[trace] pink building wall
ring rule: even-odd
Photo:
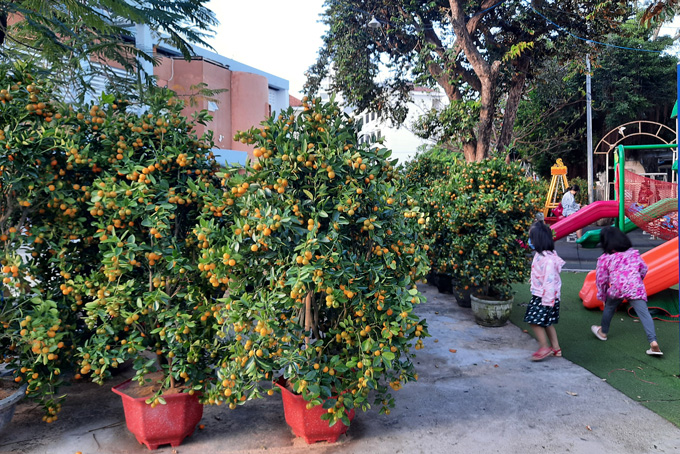
[[[153,71],[157,77],[159,86],[167,86],[187,102],[183,113],[189,117],[198,110],[209,108],[208,99],[196,97],[197,104],[193,107],[189,105],[189,95],[197,90],[190,88],[204,82],[211,89],[226,89],[226,91],[213,96],[218,109],[210,112],[214,119],[205,127],[201,126],[196,130],[201,134],[207,129],[212,130],[216,148],[246,152],[252,160],[253,146],[232,140],[236,131],[244,131],[260,124],[269,115],[268,92],[268,79],[261,75],[232,71],[226,67],[203,59],[195,59],[189,62],[179,58],[174,59],[163,57]]]
[[[252,126],[258,126],[268,115],[269,106],[268,101],[268,83],[266,77],[250,73],[234,72],[232,75],[232,112],[238,112],[238,115],[232,115],[231,122],[233,132],[249,130]],[[233,150],[247,151],[252,160],[252,145],[244,144],[237,142],[233,146]]]

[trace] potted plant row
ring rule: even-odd
[[[417,155],[405,164],[404,173],[409,191],[418,202],[425,214],[431,221],[426,224],[424,234],[429,246],[428,255],[431,270],[427,278],[428,282],[437,287],[440,293],[453,293],[458,304],[462,307],[470,307],[469,291],[464,291],[459,283],[455,282],[449,268],[451,264],[444,258],[448,251],[446,245],[449,241],[449,236],[451,232],[443,218],[443,211],[438,194],[441,186],[446,184],[458,167],[465,163],[462,154],[435,146]]]
[[[386,414],[395,402],[390,392],[417,378],[412,359],[427,333],[427,324],[412,311],[423,299],[415,284],[429,269],[421,233],[428,219],[407,194],[387,150],[358,144],[356,125],[333,103],[305,102],[305,112],[296,118],[291,110],[267,121],[262,127],[238,135],[241,140],[254,146],[258,160],[245,168],[219,170],[210,152],[212,136],[197,137],[194,126],[210,119],[205,111],[188,120],[172,91],[152,89],[134,110],[123,96],[103,95],[99,101],[80,108],[61,103],[49,82],[29,63],[0,66],[0,95],[2,195],[0,202],[0,261],[6,301],[0,314],[0,346],[13,371],[13,381],[26,386],[26,395],[42,404],[47,423],[57,420],[63,394],[59,391],[64,376],[104,383],[122,363],[132,363],[135,378],[114,388],[123,395],[129,429],[151,449],[165,443],[176,445],[194,430],[205,403],[234,407],[276,389],[274,381],[283,378],[289,389],[305,400],[305,407],[323,409],[322,421],[329,426],[348,426],[355,408],[370,409],[369,396]],[[161,415],[187,416],[187,420],[168,433],[140,426],[166,419]],[[177,410],[172,405],[177,398],[184,401]]]

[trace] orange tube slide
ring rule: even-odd
[[[554,232],[554,239],[557,240],[593,223],[602,218],[617,217],[619,213],[619,203],[616,201],[597,201],[582,208],[573,214],[559,221],[551,226]]]
[[[679,283],[679,268],[678,239],[677,237],[641,255],[649,269],[644,281],[647,295],[652,295]],[[604,302],[597,299],[597,291],[595,283],[596,275],[596,271],[590,271],[586,277],[582,288],[579,294],[584,306],[589,309],[604,309]]]

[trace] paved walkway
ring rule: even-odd
[[[470,309],[459,308],[451,295],[439,294],[434,286],[420,285],[428,301],[418,311],[427,318],[432,336],[417,357],[420,380],[396,392],[397,406],[388,417],[375,412],[359,413],[347,434],[335,444],[318,443],[309,446],[294,437],[284,421],[280,395],[251,402],[233,411],[223,407],[206,407],[202,423],[206,428],[197,431],[178,448],[160,447],[159,453],[203,454],[208,453],[452,453],[631,453],[680,453],[680,429],[624,395],[584,369],[562,358],[550,358],[537,364],[528,360],[537,347],[536,341],[513,324],[498,328],[484,328],[475,324]],[[109,386],[77,384],[63,390],[70,394],[56,423],[46,425],[40,421],[40,413],[31,402],[22,403],[9,427],[0,435],[0,452],[36,454],[144,453],[149,451],[126,430],[120,398],[112,393]],[[112,384],[122,381],[124,377],[117,377]]]

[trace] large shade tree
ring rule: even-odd
[[[605,134],[619,125],[636,120],[646,120],[664,123],[674,128],[670,115],[676,95],[677,57],[661,52],[673,45],[674,39],[665,35],[652,40],[655,30],[641,25],[639,20],[639,16],[626,22],[621,30],[625,36],[609,35],[604,42],[609,46],[598,45],[598,53],[593,56],[592,90],[593,110],[593,130],[595,143]],[[562,158],[569,167],[577,167],[586,161],[586,99],[583,84],[585,77],[582,70],[582,59],[568,64],[560,64],[556,57],[541,63],[540,72],[529,87],[521,102],[513,137],[513,148],[521,158],[531,162],[539,173],[547,175],[556,158]]]
[[[642,17],[642,23],[647,24],[654,24],[661,23],[672,20],[680,11],[680,0],[655,0],[650,2]]]
[[[309,71],[308,88],[314,93],[325,78],[330,76],[331,89],[342,93],[348,102],[360,110],[376,111],[398,123],[404,121],[409,92],[414,84],[440,87],[451,101],[445,111],[425,121],[422,126],[428,133],[437,132],[449,148],[462,150],[467,161],[480,161],[495,149],[503,154],[511,139],[518,106],[528,79],[532,77],[537,61],[552,56],[568,59],[577,54],[585,55],[587,43],[574,37],[597,39],[618,26],[628,10],[617,3],[607,7],[596,1],[554,0],[534,0],[531,4],[517,0],[489,0],[473,1],[447,0],[413,0],[405,3],[386,0],[327,0],[324,20],[329,26],[318,61]],[[373,15],[381,23],[379,29],[365,26]]]
[[[16,0],[0,2],[0,57],[11,60],[23,59],[32,54],[45,62],[45,67],[51,69],[54,77],[66,79],[70,76],[79,76],[78,85],[86,87],[88,79],[98,72],[104,71],[113,65],[134,72],[140,59],[154,63],[153,56],[136,47],[132,32],[136,25],[147,25],[157,36],[156,41],[175,49],[188,60],[193,54],[191,44],[197,44],[210,47],[206,41],[217,21],[213,12],[206,7],[208,0]],[[92,66],[91,62],[100,62],[105,64]]]

